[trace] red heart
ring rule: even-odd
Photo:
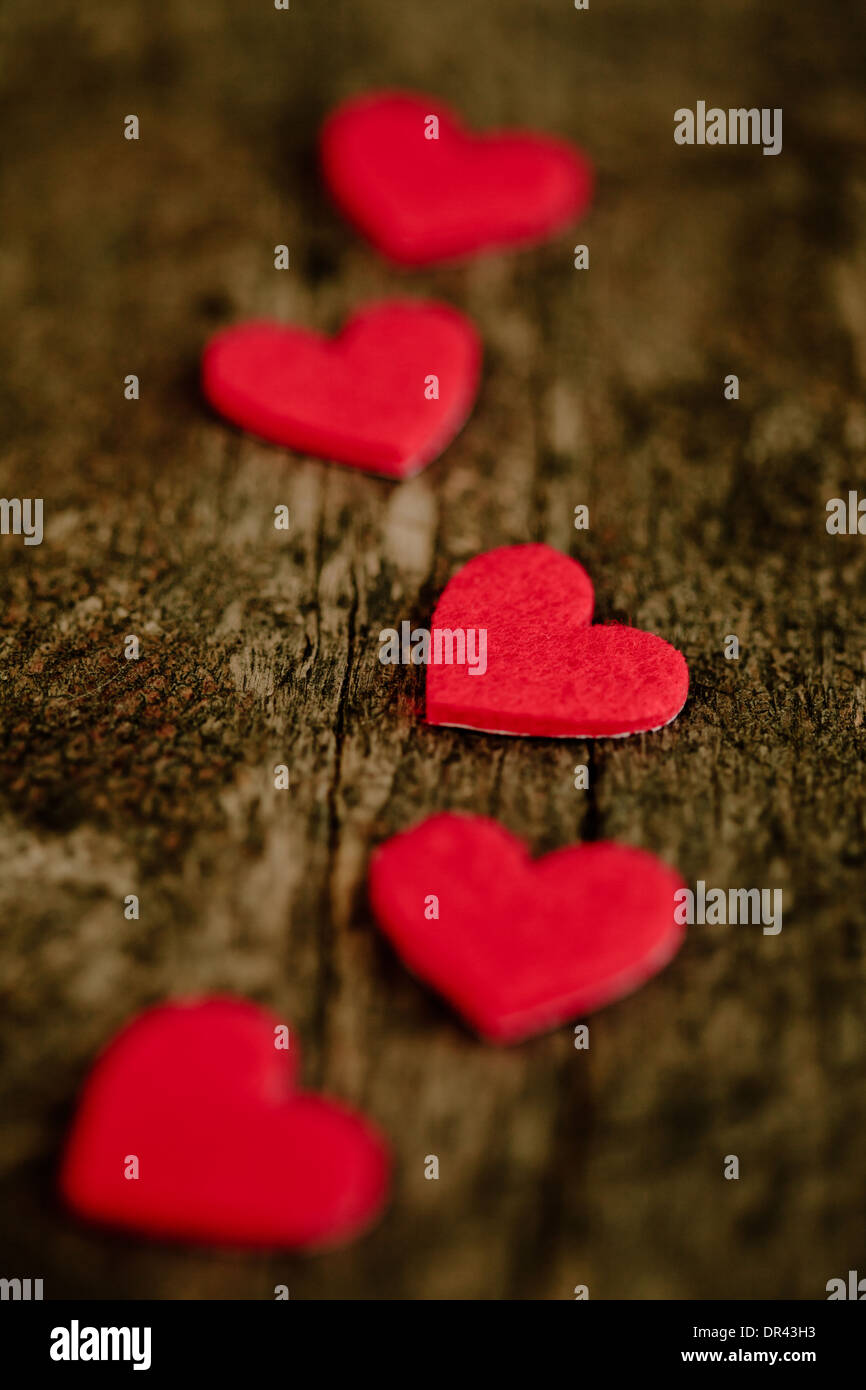
[[[276,1048],[278,1020],[245,1001],[219,997],[159,1006],[140,1015],[118,1035],[97,1062],[87,1082],[63,1160],[59,1183],[65,1200],[82,1217],[156,1237],[217,1244],[272,1248],[331,1244],[364,1228],[383,1206],[388,1182],[388,1160],[382,1139],[361,1116],[321,1096],[292,1092],[298,1058],[293,1034],[287,1051]],[[123,1176],[132,1155],[138,1158],[139,1178]]]
[[[674,893],[684,886],[676,873],[646,851],[606,841],[562,849],[532,863],[523,843],[494,821],[475,816],[440,814],[383,844],[372,857],[369,883],[371,904],[377,920],[409,969],[444,995],[481,1035],[498,1044],[517,1041],[619,999],[659,971],[679,949],[685,929],[674,922]],[[438,899],[438,918],[432,917],[431,896]]]
[[[328,119],[321,134],[321,156],[325,178],[344,213],[385,255],[405,265],[421,265],[474,253],[484,248],[530,243],[551,234],[577,217],[590,202],[593,174],[587,158],[564,140],[522,132],[504,132],[481,137],[464,132],[453,113],[437,98],[390,92],[364,96],[341,105]],[[426,138],[431,115],[438,119],[438,139]]]
[[[618,624],[590,626],[594,590],[582,566],[542,543],[499,548],[475,557],[450,580],[436,606],[431,623],[434,647],[437,631],[487,631],[486,671],[463,664],[430,664],[426,677],[426,711],[428,722],[498,733],[563,737],[619,736],[658,729],[676,717],[687,699],[689,676],[684,656],[672,646],[652,633]],[[441,642],[444,657],[451,654],[451,642]]]
[[[442,303],[394,301],[370,305],[352,318],[334,340],[306,330],[265,322],[246,323],[217,334],[206,347],[201,368],[204,394],[218,412],[248,431],[301,452],[331,459],[392,478],[411,476],[443,450],[466,421],[477,391],[481,357],[480,339],[470,320]]]

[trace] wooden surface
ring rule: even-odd
[[[593,1298],[823,1298],[827,1279],[863,1265],[866,1090],[863,989],[866,538],[826,535],[825,501],[863,483],[866,439],[866,20],[857,0],[815,10],[775,0],[596,0],[581,14],[566,0],[293,2],[289,14],[235,0],[37,6],[6,0],[3,24],[4,195],[0,391],[5,443],[0,495],[45,498],[44,545],[0,537],[2,1136],[2,1275],[44,1277],[46,1296],[269,1299],[280,1282],[297,1298],[569,1298],[584,1283]],[[52,1172],[77,1089],[98,1049],[133,1012],[170,994],[227,989],[266,1004],[297,1028],[307,1082],[364,1107],[391,1136],[397,1161],[393,1204],[374,1233],[341,1252],[312,1258],[251,1258],[153,1246],[80,1228],[55,1205]],[[784,929],[695,927],[675,964],[640,993],[591,1019],[589,1052],[574,1051],[571,1027],[508,1052],[482,1046],[399,966],[372,926],[363,891],[368,852],[381,839],[440,807],[493,814],[540,851],[600,835],[643,845],[712,885],[783,887]],[[694,677],[686,711],[661,734],[589,744],[490,737],[424,727],[420,671],[379,665],[377,632],[405,617],[424,623],[445,580],[478,549],[540,538],[582,560],[595,580],[598,614],[652,628],[684,650]],[[242,437],[210,415],[196,388],[198,353],[212,330],[250,315],[275,315],[332,331],[364,299],[397,291],[438,294],[475,317],[487,348],[483,388],[467,429],[420,478],[396,487]],[[578,139],[598,162],[598,199],[581,227],[534,251],[410,275],[384,265],[333,212],[317,183],[313,146],[321,116],[342,96],[380,85],[407,85],[451,99],[474,125],[527,124]],[[673,111],[697,103],[783,107],[784,153],[675,146]],[[291,793],[273,791],[272,767],[290,765]],[[590,271],[572,269],[574,242],[591,246]],[[141,661],[122,660],[124,634],[142,638]],[[288,537],[271,526],[278,503],[292,509]],[[590,764],[590,792],[574,791],[572,768]],[[290,245],[291,270],[273,270],[274,244]],[[140,116],[139,143],[121,138],[126,113]],[[123,400],[126,374],[141,376],[141,401]],[[141,920],[123,920],[127,893],[141,895]],[[726,373],[740,376],[740,401],[722,399]],[[590,506],[591,530],[573,531],[576,504]],[[741,640],[739,663],[721,654],[728,633]],[[740,1156],[739,1182],[721,1176],[730,1153]],[[429,1153],[440,1157],[440,1181],[422,1176]]]

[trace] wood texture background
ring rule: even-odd
[[[46,1297],[270,1298],[280,1282],[297,1298],[569,1298],[579,1282],[596,1298],[823,1298],[827,1279],[863,1266],[866,1171],[864,989],[866,540],[825,534],[825,501],[863,484],[866,437],[866,17],[856,0],[819,9],[771,0],[596,0],[581,14],[566,0],[315,0],[282,12],[237,0],[32,5],[6,0],[3,23],[4,218],[0,240],[2,495],[45,498],[45,544],[0,538],[0,984],[3,1000],[2,1275],[44,1277]],[[270,1006],[299,1032],[306,1082],[364,1107],[391,1135],[397,1161],[393,1203],[376,1231],[343,1251],[313,1258],[251,1258],[150,1245],[82,1229],[55,1204],[53,1170],[77,1089],[96,1052],[134,1011],[173,994],[227,989]],[[482,1046],[399,966],[372,926],[363,893],[367,855],[379,840],[440,807],[495,815],[539,852],[599,835],[643,845],[712,885],[783,887],[784,930],[695,927],[674,965],[640,993],[592,1018],[590,1051],[574,1051],[571,1027],[507,1052]],[[423,623],[448,576],[479,549],[541,539],[581,559],[595,579],[599,615],[652,628],[684,650],[694,677],[686,711],[664,732],[618,743],[515,740],[424,727],[420,672],[379,666],[377,632],[406,616]],[[482,394],[462,436],[416,480],[396,486],[246,439],[210,415],[197,390],[197,357],[211,331],[251,315],[275,315],[332,331],[365,298],[397,292],[440,295],[475,318],[487,347]],[[598,162],[597,201],[580,228],[534,251],[411,275],[386,266],[336,215],[318,185],[313,144],[323,113],[348,93],[401,84],[452,100],[474,125],[527,124],[578,139]],[[672,111],[697,102],[784,108],[784,150],[676,147]],[[292,793],[273,791],[272,767],[290,765]],[[572,269],[575,241],[591,246],[590,272]],[[126,632],[143,640],[138,664],[121,659]],[[271,526],[277,503],[292,509],[288,537]],[[572,767],[590,764],[591,791],[574,791]],[[140,374],[141,401],[123,400],[123,377]],[[126,113],[141,117],[140,142],[121,138]],[[122,898],[140,894],[140,921],[123,920]],[[273,247],[290,245],[291,271],[273,270]],[[740,662],[722,659],[725,634],[740,636]],[[740,376],[740,402],[722,399],[726,373]],[[571,525],[576,503],[591,507],[588,534]],[[740,1181],[722,1179],[727,1153],[740,1155]],[[440,1156],[440,1182],[423,1180],[426,1154]]]

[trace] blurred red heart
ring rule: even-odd
[[[159,1006],[140,1015],[117,1036],[96,1063],[85,1087],[63,1159],[59,1185],[67,1204],[83,1218],[156,1237],[219,1245],[276,1248],[331,1245],[355,1234],[378,1214],[386,1197],[389,1163],[382,1138],[360,1115],[321,1096],[293,1091],[298,1056],[293,1036],[288,1051],[276,1047],[278,1020],[247,1002],[219,997]],[[132,1159],[137,1160],[138,1177],[130,1177]]]
[[[384,843],[372,857],[369,882],[370,899],[377,921],[410,971],[444,995],[479,1034],[496,1043],[515,1042],[621,998],[658,972],[677,953],[685,930],[674,922],[674,893],[684,886],[676,872],[644,850],[609,842],[567,847],[532,862],[523,843],[494,821],[477,816],[440,814]]]
[[[220,414],[252,433],[302,452],[333,460],[391,478],[409,477],[442,452],[466,421],[477,391],[481,357],[480,339],[472,323],[458,311],[438,303],[393,300],[370,305],[354,316],[333,340],[304,329],[267,322],[246,323],[220,332],[207,344],[202,363],[203,394]]]
[[[320,145],[324,175],[334,198],[349,219],[389,258],[406,265],[421,265],[497,247],[526,244],[548,236],[575,219],[590,202],[593,170],[585,155],[566,141],[528,132],[504,132],[478,136],[463,130],[454,114],[438,99],[409,93],[389,92],[363,95],[340,106],[324,124]]]
[[[662,638],[618,623],[590,626],[594,594],[588,575],[578,563],[542,543],[499,548],[474,557],[449,581],[434,610],[431,631],[434,644],[437,632],[486,632],[486,665],[429,664],[426,682],[426,717],[431,724],[450,725],[487,732],[562,737],[619,736],[658,729],[676,717],[687,699],[689,676],[684,656]]]

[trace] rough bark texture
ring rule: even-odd
[[[0,1274],[44,1277],[46,1297],[270,1298],[280,1282],[296,1297],[570,1298],[579,1283],[595,1298],[822,1298],[827,1279],[863,1265],[866,1080],[863,1001],[865,538],[827,535],[824,503],[864,483],[866,347],[866,18],[857,0],[820,11],[775,0],[614,0],[578,13],[567,0],[295,2],[288,13],[235,0],[29,5],[4,5],[2,120],[6,132],[0,393],[6,436],[0,495],[45,498],[44,545],[0,537],[0,799],[4,1074]],[[376,1231],[343,1251],[313,1258],[249,1258],[149,1245],[80,1228],[55,1203],[52,1171],[77,1089],[98,1049],[135,1010],[173,994],[227,989],[268,1005],[298,1030],[307,1082],[363,1106],[391,1136],[397,1161],[393,1204]],[[372,845],[442,807],[495,815],[540,852],[583,838],[616,837],[649,848],[710,885],[782,887],[785,928],[695,927],[678,959],[657,981],[591,1020],[589,1051],[574,1050],[571,1027],[511,1051],[482,1046],[399,966],[372,927],[363,886]],[[595,579],[599,616],[656,630],[686,652],[694,679],[685,713],[658,735],[592,744],[499,738],[424,727],[420,672],[379,665],[377,631],[406,617],[424,622],[443,583],[468,556],[498,544],[542,539],[580,558]],[[487,347],[483,387],[472,419],[445,456],[399,487],[244,438],[209,414],[196,387],[198,353],[213,329],[248,316],[275,315],[331,330],[363,299],[397,290],[441,296],[475,317]],[[538,250],[410,276],[384,265],[335,214],[317,183],[313,143],[323,113],[350,92],[404,84],[449,98],[473,125],[526,124],[577,138],[598,161],[598,198],[581,228]],[[697,102],[784,108],[784,153],[674,145],[673,111]],[[290,765],[291,793],[273,790],[273,766]],[[574,242],[590,245],[590,271],[573,269]],[[127,632],[143,642],[138,664],[121,656]],[[278,503],[292,509],[288,536],[272,528]],[[575,764],[590,764],[590,791],[573,789]],[[123,399],[126,374],[141,376],[141,401]],[[140,116],[141,140],[123,140],[125,114]],[[127,893],[141,895],[141,920],[123,919]],[[275,244],[291,247],[291,270],[273,269]],[[740,401],[723,400],[726,373],[740,376]],[[590,506],[590,531],[572,529],[576,504]],[[723,1180],[726,1154],[739,1155],[740,1181]],[[440,1181],[424,1180],[425,1155],[440,1156]],[[740,637],[740,661],[723,659],[725,635]]]

